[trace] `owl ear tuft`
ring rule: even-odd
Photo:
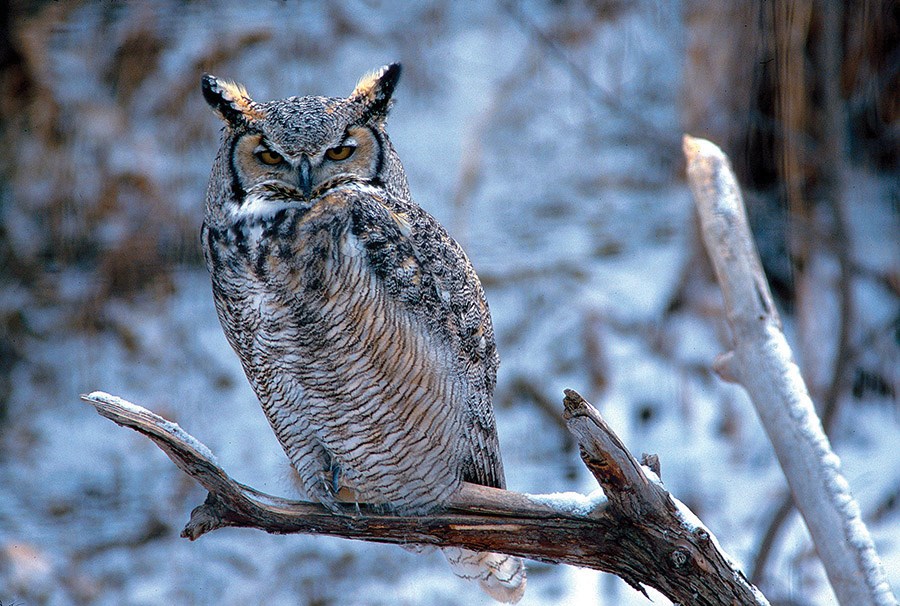
[[[361,104],[362,117],[364,121],[377,120],[383,120],[386,116],[391,105],[391,98],[400,76],[402,69],[400,63],[393,63],[368,74],[361,79],[350,96],[351,100]]]
[[[258,106],[250,97],[246,89],[243,85],[230,81],[220,79],[208,74],[203,74],[201,81],[201,87],[204,98],[207,102],[229,125],[234,126],[240,123],[244,124],[264,117]]]

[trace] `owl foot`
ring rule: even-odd
[[[318,479],[315,492],[309,495],[318,501],[336,515],[344,517],[361,517],[361,512],[356,491],[349,487],[341,484],[342,472],[340,465],[332,459],[324,470],[318,474]],[[354,505],[351,511],[346,505]]]

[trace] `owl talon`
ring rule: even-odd
[[[333,494],[337,495],[340,490],[340,484],[341,470],[339,465],[333,462],[332,463],[329,470],[331,474],[331,487]]]

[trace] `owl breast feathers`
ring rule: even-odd
[[[209,182],[202,241],[219,318],[276,434],[309,496],[340,514],[339,501],[375,504],[402,514],[422,514],[442,507],[463,481],[504,488],[504,478],[491,402],[498,362],[489,310],[479,281],[465,253],[436,220],[411,201],[402,166],[384,128],[400,69],[395,63],[363,79],[348,98],[295,97],[264,103],[253,102],[243,87],[205,75],[203,95],[225,121],[223,140]],[[519,559],[497,556],[508,562],[501,583],[485,563],[482,587],[500,583],[499,598],[508,601],[524,590],[524,570]]]

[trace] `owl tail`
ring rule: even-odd
[[[485,552],[478,552],[454,547],[442,548],[452,570],[459,577],[478,581],[482,589],[495,600],[506,603],[517,603],[522,597],[526,587],[526,573],[523,561],[518,557],[501,554]]]

